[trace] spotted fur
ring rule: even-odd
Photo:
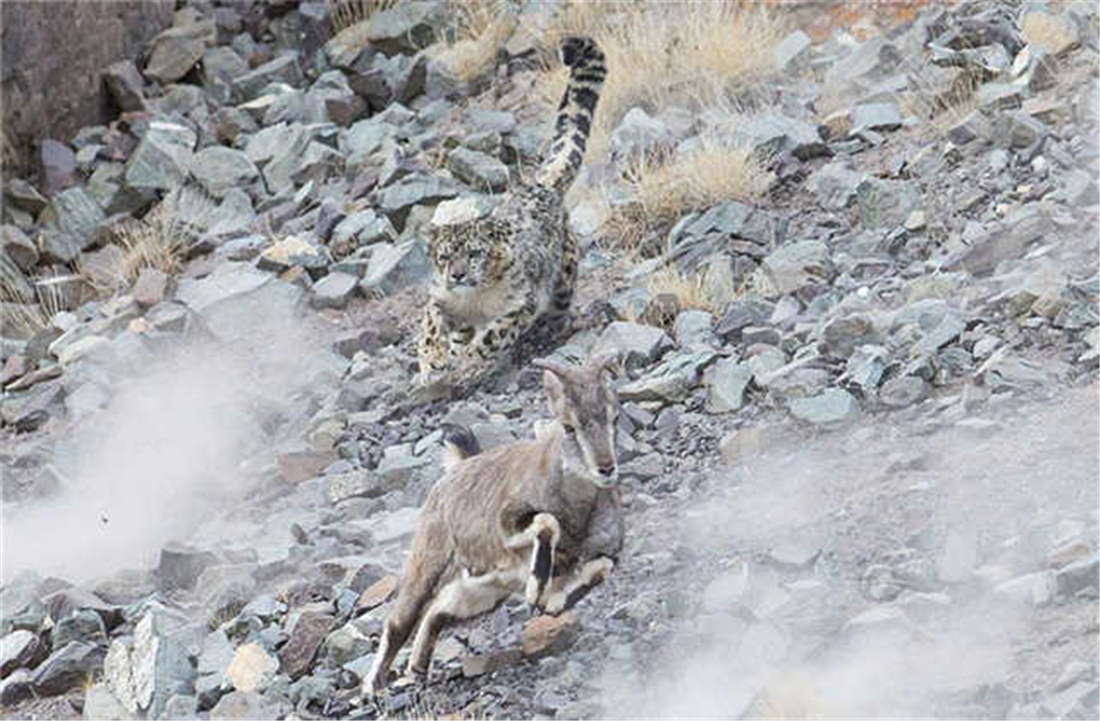
[[[508,361],[516,341],[542,321],[561,324],[567,319],[574,292],[579,254],[575,238],[566,229],[563,196],[579,172],[601,85],[606,75],[603,54],[590,38],[567,38],[562,45],[562,59],[572,72],[558,111],[555,136],[548,154],[531,183],[521,183],[511,189],[487,218],[433,228],[429,246],[433,272],[431,296],[422,321],[418,346],[419,384],[453,396],[463,395],[478,381]]]

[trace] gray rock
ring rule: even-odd
[[[312,286],[311,306],[315,308],[343,308],[356,291],[359,281],[357,276],[339,272],[331,272]]]
[[[1044,606],[1052,601],[1057,590],[1057,585],[1054,571],[1041,571],[1017,577],[1003,582],[994,587],[993,591],[995,595],[1021,602],[1029,602],[1035,606]]]
[[[256,719],[273,717],[265,705],[261,696],[254,692],[232,691],[221,698],[208,714],[211,719]]]
[[[807,285],[830,282],[834,272],[827,245],[819,241],[802,241],[783,245],[764,259],[762,266],[769,279],[775,287],[778,294],[782,295],[796,291]]]
[[[225,85],[231,87],[232,82],[238,77],[245,74],[250,70],[248,62],[229,46],[223,45],[207,49],[202,58],[203,73],[207,82],[207,88],[210,89],[210,82],[215,79],[219,80]],[[227,97],[222,100],[227,103],[232,99]]]
[[[159,562],[156,572],[160,584],[165,590],[186,589],[192,588],[200,575],[206,568],[218,562],[217,556],[212,552],[190,547],[176,542],[172,542],[161,549]]]
[[[193,156],[190,166],[193,175],[209,194],[217,198],[223,198],[231,188],[243,186],[247,187],[260,178],[260,172],[243,151],[214,145],[200,151]]]
[[[195,718],[198,710],[198,699],[194,694],[174,694],[168,699],[159,717],[161,719],[184,719]]]
[[[629,110],[611,136],[611,149],[613,156],[621,162],[629,162],[648,157],[656,153],[667,153],[673,146],[675,139],[667,127],[661,120],[651,117],[640,107],[634,107]]]
[[[716,359],[717,355],[711,351],[698,351],[691,353],[679,353],[665,359],[640,379],[621,386],[618,390],[619,397],[623,402],[638,401],[652,401],[677,402],[683,399],[693,387],[697,385],[702,373],[708,365]]]
[[[862,129],[881,130],[896,130],[901,126],[903,119],[900,109],[896,103],[891,102],[861,104],[854,106],[850,112],[853,134]]]
[[[27,698],[34,697],[34,692],[30,684],[32,672],[27,669],[18,669],[0,681],[0,703],[6,707],[10,707]]]
[[[31,667],[41,659],[46,647],[39,641],[37,635],[27,630],[15,630],[0,639],[0,677],[6,677],[16,669],[26,667]]]
[[[808,187],[817,195],[819,203],[826,209],[837,210],[845,208],[856,197],[856,189],[862,181],[866,178],[865,174],[854,170],[849,161],[837,160],[825,165],[812,173],[807,180]]]
[[[197,135],[185,126],[161,120],[150,121],[149,127],[126,163],[123,177],[126,188],[141,192],[172,190],[184,184],[190,173],[193,150],[197,142]]]
[[[422,282],[430,275],[431,265],[423,240],[415,238],[395,246],[387,243],[374,246],[366,276],[358,285],[368,298],[379,294],[386,296]]]
[[[419,173],[415,173],[402,178],[384,189],[379,195],[378,206],[381,211],[392,223],[398,231],[403,231],[409,212],[414,206],[424,204],[435,204],[440,201],[455,197],[458,193],[454,186],[437,177]]]
[[[234,78],[233,87],[239,98],[245,101],[255,100],[270,83],[285,83],[293,88],[302,85],[303,77],[296,52],[289,52],[281,55],[249,72]]]
[[[1095,682],[1087,681],[1080,681],[1066,689],[1045,698],[1040,704],[1038,716],[1060,719],[1079,718],[1089,718],[1096,714],[1098,702],[1100,702],[1100,687]]]
[[[377,543],[382,544],[397,541],[411,537],[415,530],[418,516],[418,511],[414,508],[403,508],[385,514],[370,524],[371,535]]]
[[[678,314],[673,325],[673,333],[676,341],[682,348],[686,348],[699,345],[704,346],[713,346],[716,341],[716,337],[713,331],[714,318],[709,312],[701,310],[686,310]]]
[[[928,392],[928,384],[924,379],[917,376],[907,375],[892,378],[884,383],[879,392],[879,400],[885,405],[897,408],[909,406],[925,398]]]
[[[1056,583],[1059,595],[1066,597],[1085,595],[1094,599],[1100,594],[1100,556],[1094,554],[1093,556],[1071,563],[1058,570],[1056,577]]]
[[[280,333],[300,315],[303,291],[299,286],[286,283],[247,264],[223,263],[210,275],[200,280],[181,279],[176,294],[177,300],[198,314],[207,328],[219,339],[268,346],[271,333]]]
[[[808,398],[797,398],[791,401],[790,408],[791,414],[799,420],[815,425],[832,425],[845,423],[859,416],[859,407],[855,398],[845,391],[837,388],[830,388],[816,396]]]
[[[801,160],[805,160],[829,153],[828,148],[814,125],[773,113],[764,113],[739,123],[730,129],[734,138],[746,143],[755,151],[766,153],[790,153]]]
[[[498,159],[489,155],[460,146],[450,152],[448,156],[448,166],[457,178],[478,190],[499,192],[507,187],[509,179],[508,168]]]
[[[416,456],[400,453],[386,453],[378,465],[377,472],[385,482],[385,486],[389,489],[401,488],[411,479],[415,470],[422,467],[430,465],[431,460],[427,455]]]
[[[824,354],[834,358],[847,359],[855,352],[855,347],[882,342],[872,321],[868,316],[861,314],[853,314],[840,318],[835,318],[827,323],[822,332],[822,350]]]
[[[103,78],[112,97],[122,112],[138,112],[146,110],[146,105],[143,86],[144,82],[137,68],[131,60],[120,60],[107,67],[103,73]]]
[[[712,413],[724,413],[737,410],[742,406],[744,392],[749,382],[752,378],[752,373],[748,364],[739,362],[735,359],[728,358],[720,360],[714,364],[708,388],[707,410]]]
[[[100,615],[91,609],[82,609],[56,623],[51,632],[51,639],[53,648],[61,648],[74,641],[93,644],[106,643],[106,628]]]
[[[89,688],[84,698],[84,706],[82,718],[88,721],[93,721],[99,719],[123,719],[127,720],[135,718],[115,697],[105,683],[96,683]]]
[[[626,368],[636,368],[643,367],[659,359],[664,353],[673,348],[674,344],[664,331],[656,327],[637,323],[617,321],[610,324],[604,329],[592,350],[593,354],[616,349],[620,353],[619,358]]]
[[[216,28],[211,20],[167,29],[156,36],[151,43],[152,48],[145,69],[146,77],[163,85],[177,81],[184,77],[203,56],[208,42],[212,45],[216,38]]]
[[[16,226],[8,224],[0,227],[0,241],[3,256],[13,262],[23,271],[31,272],[37,264],[39,259],[38,249],[26,234]]]
[[[73,642],[53,652],[31,674],[29,683],[35,694],[42,696],[50,696],[62,694],[79,687],[87,678],[101,667],[106,651],[105,647],[79,642]]]
[[[1019,151],[1037,149],[1050,134],[1050,128],[1040,120],[1021,111],[999,113],[990,129],[990,139],[997,148],[1010,149]],[[993,103],[1019,100],[1019,96],[1012,93],[1016,86],[1009,86],[1008,90],[1003,90],[1004,97],[992,95],[993,91],[986,91],[986,102]]]
[[[861,225],[866,228],[876,228],[902,225],[911,212],[920,207],[921,197],[919,189],[912,183],[905,181],[882,180],[875,178],[866,178],[857,186],[856,191]]]
[[[340,244],[349,243],[359,247],[382,242],[393,243],[397,238],[397,234],[388,218],[378,215],[372,210],[368,209],[363,211],[350,214],[337,224],[332,233],[331,242]]]
[[[81,180],[77,166],[77,156],[68,145],[46,137],[40,142],[38,151],[39,171],[43,192],[48,196],[53,196],[60,191],[78,184]]]
[[[40,236],[40,247],[42,259],[48,262],[68,263],[74,261],[77,255],[73,251],[79,252],[91,246],[95,241],[95,230],[107,218],[102,210],[83,187],[73,187],[58,193],[53,199],[40,218],[40,222],[45,226]]]
[[[980,378],[987,387],[994,390],[1013,390],[1023,392],[1044,387],[1051,381],[1047,372],[1042,366],[1010,353],[1007,348],[1001,348],[993,353],[976,371],[976,376]]]
[[[362,632],[356,624],[352,622],[345,625],[329,634],[322,647],[322,653],[332,662],[341,666],[351,662],[371,652],[375,646],[373,640]]]
[[[776,69],[782,72],[789,64],[798,59],[812,44],[811,38],[801,30],[795,30],[789,34],[772,49],[772,56]]]
[[[371,16],[367,37],[372,47],[387,55],[403,54],[413,55],[434,42],[445,18],[445,7],[443,3],[432,0],[412,0],[407,2],[397,4]]]

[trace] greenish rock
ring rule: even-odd
[[[911,212],[919,208],[921,204],[920,190],[911,182],[896,180],[884,180],[876,178],[866,178],[855,188],[859,211],[860,224],[865,228],[892,227],[902,225]]]
[[[825,283],[830,281],[835,272],[829,256],[828,247],[821,241],[802,241],[783,245],[764,259],[762,266],[769,279],[775,287],[778,294],[782,295],[793,292],[807,285]]]
[[[435,41],[445,19],[445,4],[434,0],[410,0],[406,2],[399,3],[370,17],[367,37],[371,46],[387,56],[399,54],[413,55],[430,45]]]
[[[230,189],[250,185],[258,179],[260,174],[245,152],[217,145],[201,150],[193,156],[190,166],[192,174],[209,194],[217,198],[223,198]]]
[[[139,191],[151,191],[172,190],[184,184],[189,176],[194,147],[197,142],[196,133],[185,126],[161,120],[150,122],[148,129],[126,163],[123,178],[126,186]]]
[[[169,83],[175,82],[184,77],[203,56],[208,44],[213,45],[216,39],[216,29],[214,22],[210,20],[167,29],[152,39],[152,49],[144,71],[146,77],[163,85]]]
[[[743,404],[745,390],[752,378],[752,373],[748,365],[731,358],[727,358],[718,361],[714,365],[708,388],[707,410],[712,413],[725,413],[738,410]]]
[[[99,225],[106,219],[106,215],[85,188],[78,186],[63,191],[57,194],[43,213],[40,219],[44,226],[40,249],[46,261],[69,262],[75,259],[74,248],[78,252],[90,247],[95,241],[95,232]]]
[[[246,101],[254,100],[262,94],[263,89],[271,83],[280,82],[297,88],[303,81],[303,75],[295,52],[288,52],[283,54],[251,71],[238,76],[233,81],[234,91],[241,100]]]
[[[859,405],[853,396],[844,390],[836,388],[830,388],[815,396],[807,398],[797,398],[791,401],[790,408],[791,414],[798,420],[815,425],[823,426],[840,424],[855,419],[859,414]]]

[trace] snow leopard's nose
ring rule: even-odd
[[[466,270],[453,270],[451,273],[451,277],[452,283],[457,284],[461,284],[465,283],[467,276]]]

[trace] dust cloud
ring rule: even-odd
[[[601,683],[603,708],[612,716],[626,718],[821,718],[926,717],[945,713],[940,703],[996,705],[996,698],[971,699],[975,693],[997,694],[997,684],[1018,680],[1026,687],[1047,686],[1054,678],[1036,678],[1035,663],[1020,665],[1020,644],[1035,633],[1036,608],[996,596],[972,574],[979,566],[1002,567],[1014,576],[1037,569],[1019,562],[1032,543],[1046,548],[1068,521],[1095,528],[1100,495],[1096,385],[1063,393],[1057,400],[1001,409],[997,431],[976,433],[948,422],[931,434],[922,422],[893,417],[887,425],[865,421],[849,429],[808,441],[766,431],[761,454],[723,473],[717,494],[687,510],[682,517],[682,540],[705,573],[682,579],[680,590],[697,603],[711,578],[731,569],[754,568],[758,578],[777,578],[765,611],[751,603],[715,613],[696,606],[660,643],[639,673],[628,664],[609,664]],[[935,581],[924,593],[911,590],[890,601],[870,601],[861,588],[866,567],[900,556]],[[770,551],[793,546],[820,550],[816,561],[799,570],[775,573]],[[963,549],[965,577],[948,583],[938,576],[958,572],[960,539],[973,539],[974,548]]]
[[[161,347],[140,370],[106,363],[102,377],[110,378],[110,400],[104,409],[76,421],[54,449],[52,464],[62,482],[60,492],[48,498],[4,505],[1,537],[4,581],[26,569],[80,583],[124,569],[156,567],[160,548],[169,540],[184,540],[201,523],[247,492],[257,477],[242,466],[259,467],[273,459],[272,448],[282,427],[292,420],[292,402],[309,380],[310,346],[301,328],[258,317],[250,325],[262,343],[221,343],[200,333],[179,345]]]

